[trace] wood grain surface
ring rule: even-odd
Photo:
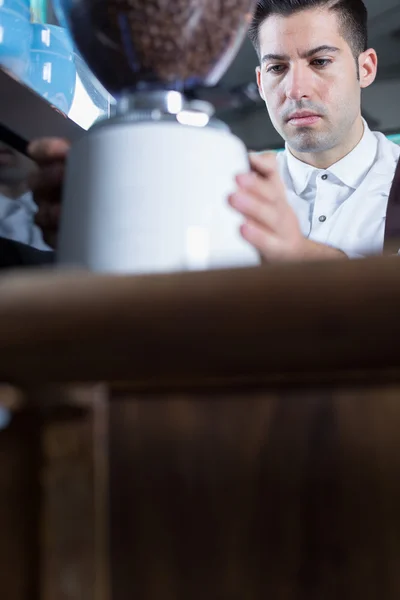
[[[11,397],[23,398],[10,428],[0,433],[0,527],[0,564],[6,566],[4,598],[15,600],[189,600],[355,600],[398,600],[400,596],[400,375],[400,261],[384,257],[376,260],[285,266],[234,271],[143,277],[116,277],[61,273],[14,274],[0,278],[0,380],[20,389]],[[103,382],[101,386],[80,394],[80,382]]]
[[[393,369],[398,372],[400,365],[400,354],[397,349],[400,332],[400,261],[392,257],[362,261],[336,262],[212,272],[140,277],[97,276],[84,274],[45,273],[2,276],[0,283],[0,381],[13,382],[86,381],[130,381],[143,388],[221,381],[263,381],[267,378],[311,375],[343,371]]]
[[[0,431],[0,592],[1,598],[9,600],[41,600],[39,592],[40,572],[40,546],[38,536],[38,529],[40,509],[40,484],[38,475],[40,467],[40,422],[37,414],[25,410],[24,414],[16,414],[7,428]]]
[[[110,458],[112,599],[219,599],[329,600],[362,598],[366,600],[397,600],[400,596],[400,386],[369,389],[325,391],[300,390],[290,394],[271,395],[267,393],[189,397],[168,395],[153,398],[153,402],[142,402],[139,396],[112,404]]]
[[[41,500],[40,529],[39,533],[41,574],[40,579],[40,600],[109,600],[108,577],[108,440],[108,411],[106,399],[101,387],[92,390],[92,405],[83,413],[65,415],[64,411],[47,414],[41,426],[42,457],[40,475],[41,488],[40,493]],[[80,390],[75,396],[82,396],[88,401],[88,392]]]

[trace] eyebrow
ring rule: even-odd
[[[322,45],[315,48],[309,50],[305,52],[300,55],[301,58],[309,58],[321,52],[330,52],[332,53],[339,52],[339,48],[332,46],[326,45]],[[290,57],[287,55],[274,54],[268,53],[263,56],[261,63],[266,61],[271,60],[290,61]]]

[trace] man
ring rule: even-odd
[[[355,258],[382,252],[389,192],[400,153],[400,149],[381,134],[371,132],[361,116],[361,90],[374,82],[377,69],[377,54],[367,46],[367,12],[362,0],[260,0],[249,33],[260,58],[260,65],[257,69],[258,86],[274,125],[286,141],[286,150],[276,158],[268,154],[250,156],[252,171],[237,177],[238,190],[229,198],[230,204],[243,215],[245,220],[241,230],[243,237],[259,250],[266,262]],[[31,154],[41,167],[41,171],[33,182],[39,210],[37,221],[42,228],[46,242],[53,246],[57,233],[64,160],[70,147],[64,140],[48,139],[35,142],[30,147]]]
[[[35,224],[36,207],[33,201],[32,195],[27,186],[27,177],[35,165],[30,160],[9,147],[0,141],[0,236],[9,239],[18,241],[43,250],[48,249],[42,238],[40,230]]]
[[[269,155],[251,156],[252,174],[243,174],[238,179],[238,191],[229,198],[230,204],[246,218],[241,233],[269,261],[357,257],[382,253],[388,195],[400,153],[400,149],[381,134],[371,132],[361,116],[361,90],[373,84],[377,69],[377,55],[367,44],[367,12],[362,0],[259,0],[249,34],[261,61],[256,73],[259,91],[266,104],[273,125],[286,141],[286,150],[276,158]]]
[[[11,209],[6,205],[7,211],[6,218],[0,224],[0,269],[36,267],[54,264],[54,252],[49,250],[56,246],[64,162],[70,145],[62,140],[50,138],[40,140],[32,144],[31,156],[36,161],[39,168],[30,174],[30,182],[40,202],[39,210],[35,217],[40,229],[34,225],[34,214],[36,210],[33,200],[28,197],[27,201],[32,203],[32,208],[28,204],[29,211],[17,204],[17,210]],[[21,165],[16,163],[16,154],[8,151],[4,153],[0,174],[8,173],[7,187],[3,186],[0,191],[7,194],[7,202],[17,202],[8,196],[17,195],[26,191],[26,183],[21,181]],[[0,215],[2,206],[0,197]],[[40,228],[43,232],[43,239],[41,233]]]

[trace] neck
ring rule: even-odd
[[[321,169],[327,169],[350,153],[358,144],[362,138],[364,131],[364,125],[361,116],[360,116],[355,123],[350,133],[343,142],[343,143],[331,149],[324,152],[310,153],[304,153],[298,152],[289,147],[290,153],[299,160],[316,168]]]

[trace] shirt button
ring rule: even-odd
[[[321,179],[323,180],[327,180],[328,176],[329,175],[325,174],[323,175],[322,175]]]
[[[321,223],[326,221],[326,217],[325,215],[321,215],[319,218],[319,220]]]

